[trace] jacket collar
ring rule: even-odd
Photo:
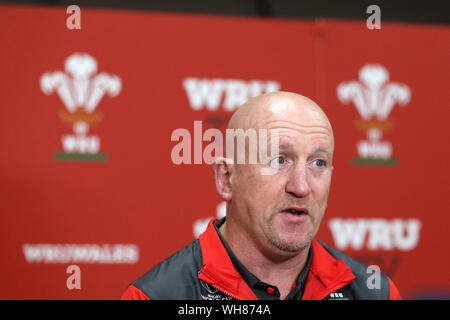
[[[243,300],[257,300],[256,296],[235,268],[215,229],[213,223],[218,219],[214,219],[210,221],[205,232],[201,234],[199,238],[203,259],[203,267],[198,276],[199,279],[208,283],[230,296],[236,299]],[[304,293],[302,299],[316,299],[320,300],[342,287],[351,282],[355,277],[348,266],[341,260],[337,260],[329,254],[315,238],[312,242],[313,248],[313,256],[309,274],[306,281]]]
[[[330,254],[327,251],[320,243],[317,239],[313,239],[312,243],[313,247],[313,258],[302,299],[307,300],[321,300],[328,296],[331,293],[345,286],[356,278],[349,267],[345,263],[343,260],[337,260]]]
[[[213,223],[218,219],[214,219],[210,221],[205,232],[200,235],[199,238],[203,259],[203,267],[200,272],[198,277],[199,279],[211,284],[219,290],[236,299],[243,300],[257,300],[257,298],[253,292],[238,272],[234,267],[230,258],[215,229]]]

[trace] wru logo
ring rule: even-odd
[[[356,126],[365,132],[368,140],[357,142],[358,157],[353,158],[353,163],[359,165],[395,165],[397,161],[392,155],[392,146],[391,142],[381,140],[383,132],[389,132],[393,127],[393,121],[386,120],[397,102],[401,107],[409,103],[411,94],[408,86],[406,85],[393,82],[389,82],[389,73],[384,67],[378,64],[369,64],[360,69],[359,74],[359,81],[350,81],[340,83],[337,88],[337,95],[339,100],[345,104],[353,102],[363,121],[356,121]]]
[[[121,80],[118,76],[101,73],[97,74],[97,62],[95,58],[85,53],[75,53],[68,57],[65,62],[65,72],[60,71],[48,72],[42,75],[40,81],[41,90],[48,95],[56,92],[61,99],[68,112],[59,112],[60,119],[66,124],[72,127],[74,134],[67,134],[62,137],[62,144],[64,152],[58,152],[55,157],[59,160],[106,160],[106,154],[100,152],[100,138],[96,135],[89,135],[88,132],[91,127],[99,123],[103,117],[102,113],[96,110],[99,103],[105,94],[114,97],[120,93],[122,84]]]

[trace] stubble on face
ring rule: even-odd
[[[313,227],[315,225],[313,216],[309,215],[307,219],[311,219],[311,224],[307,231],[302,234],[300,231],[296,232],[296,236],[299,241],[295,241],[295,242],[283,240],[278,231],[276,227],[274,222],[275,218],[278,213],[273,213],[266,222],[265,235],[269,243],[279,250],[283,252],[290,253],[295,253],[303,250],[309,246],[313,238],[314,238]]]

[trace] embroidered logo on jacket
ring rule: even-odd
[[[327,300],[349,300],[349,298],[344,297],[343,293],[334,292],[330,294]]]
[[[232,298],[216,288],[210,284],[207,283],[199,279],[201,286],[200,285],[201,290],[201,294],[202,300],[232,300]]]

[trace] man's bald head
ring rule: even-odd
[[[327,130],[330,136],[332,148],[334,151],[334,139],[332,127],[324,111],[312,100],[302,95],[290,92],[272,92],[255,97],[250,99],[240,107],[238,109],[229,120],[227,129],[233,130],[240,129],[246,130],[251,129],[257,130],[263,128],[268,129],[273,128],[282,123],[300,124],[302,126],[307,127],[310,125],[318,125]]]

